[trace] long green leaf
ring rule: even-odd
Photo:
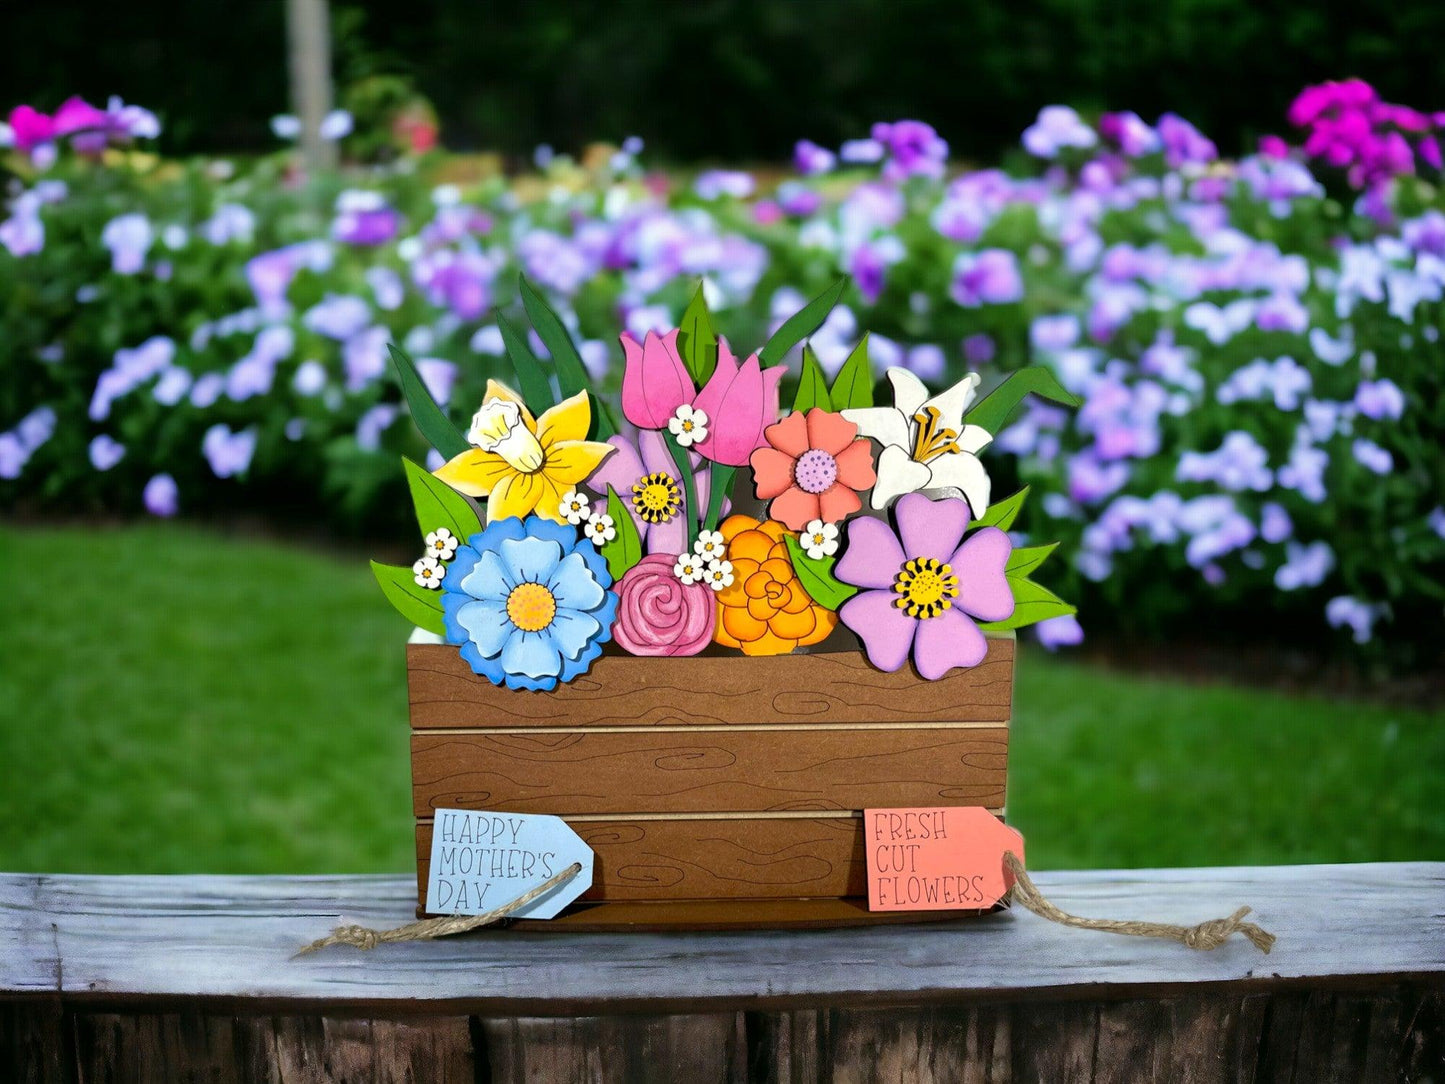
[[[869,408],[874,405],[873,388],[874,380],[868,350],[868,334],[863,337],[842,366],[835,379],[830,392],[833,409],[837,410]]]
[[[810,346],[805,345],[803,351],[803,360],[800,381],[792,409],[796,412],[802,412],[815,407],[832,412],[833,407],[824,371]]]
[[[483,525],[476,510],[466,497],[454,490],[440,479],[409,459],[403,459],[406,476],[413,501],[418,524],[423,536],[441,528],[445,528],[463,544],[473,534],[483,530]]]
[[[1037,365],[1014,372],[988,395],[969,411],[965,418],[966,423],[979,426],[996,436],[1005,426],[1026,395],[1033,394],[1065,406],[1079,407],[1083,400],[1064,389],[1050,370]]]
[[[842,278],[786,321],[770,339],[759,353],[760,364],[765,368],[780,363],[793,346],[811,334],[822,324],[837,302],[848,282],[847,278]]]
[[[558,314],[524,275],[519,275],[523,305],[538,335],[550,353],[557,372],[559,389],[564,399],[589,389],[590,380],[580,355],[570,333]],[[598,440],[605,440],[616,432],[609,413],[589,391],[592,407],[592,430]]]
[[[1008,575],[1008,582],[1015,598],[1015,608],[1013,614],[1003,621],[979,624],[983,631],[1003,631],[1024,627],[1050,618],[1077,613],[1075,607],[1064,602],[1047,589],[1028,579]]]
[[[703,386],[716,368],[718,356],[718,342],[707,306],[702,285],[701,283],[684,313],[679,329],[677,345],[683,361],[698,387]]]
[[[1006,574],[1015,577],[1027,577],[1043,563],[1057,547],[1059,543],[1055,542],[1046,545],[1017,548],[1012,551],[1006,566]]]
[[[1010,497],[990,505],[983,515],[973,522],[973,527],[994,526],[1008,531],[1017,517],[1029,492],[1030,487],[1026,486]]]
[[[445,635],[445,629],[440,590],[421,587],[415,583],[412,571],[409,567],[384,565],[372,560],[371,568],[383,592],[396,609],[416,626],[440,635]]]
[[[850,598],[857,593],[858,588],[837,580],[833,573],[836,557],[827,557],[816,560],[809,558],[798,539],[790,534],[785,534],[785,540],[798,581],[813,601],[827,609],[835,612]]]
[[[538,416],[556,402],[545,371],[540,360],[533,355],[524,336],[498,311],[497,316],[498,326],[523,399],[534,416]]]
[[[422,435],[435,450],[449,460],[468,450],[470,446],[462,432],[457,429],[432,397],[409,355],[395,344],[388,344],[390,354],[397,371],[400,384],[415,425]]]
[[[613,487],[608,485],[607,514],[612,518],[616,536],[612,541],[605,543],[601,550],[613,579],[617,581],[642,559],[642,544],[635,522]]]

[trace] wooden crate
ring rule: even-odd
[[[565,916],[534,927],[823,925],[920,919],[916,912],[878,914],[867,912],[861,810],[867,807],[981,805],[1003,816],[1016,643],[1010,633],[992,638],[983,664],[927,683],[908,667],[892,675],[875,670],[857,650],[756,658],[723,655],[682,658],[603,657],[583,676],[549,694],[510,691],[474,674],[451,645],[409,644],[408,660],[419,901],[424,905],[434,809],[455,808],[554,814],[563,818],[596,852],[593,886]]]

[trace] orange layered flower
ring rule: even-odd
[[[796,647],[816,644],[828,636],[837,624],[837,614],[815,603],[797,580],[785,540],[788,532],[776,521],[761,522],[747,515],[732,515],[719,527],[727,546],[726,555],[733,567],[734,583],[718,592],[718,615],[715,638],[719,644],[740,649],[747,655],[771,655],[791,653]]]

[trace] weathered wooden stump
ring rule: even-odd
[[[294,961],[290,954],[343,919],[383,928],[413,917],[416,883],[409,877],[357,878],[0,876],[0,1081],[636,1081],[1420,1081],[1445,1079],[1445,864],[1416,864],[1038,874],[1038,883],[1059,905],[1081,914],[1192,923],[1248,902],[1280,942],[1268,957],[1240,939],[1212,953],[1194,953],[1176,944],[1064,929],[1019,911],[933,924],[783,932],[534,934],[496,929],[444,942],[386,945],[369,954],[342,947]]]

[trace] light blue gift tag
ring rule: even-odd
[[[511,914],[512,918],[551,919],[593,884],[593,852],[562,819],[555,816],[436,808],[425,910],[438,915],[479,915],[501,907],[558,874],[574,862],[582,864],[581,871]]]

